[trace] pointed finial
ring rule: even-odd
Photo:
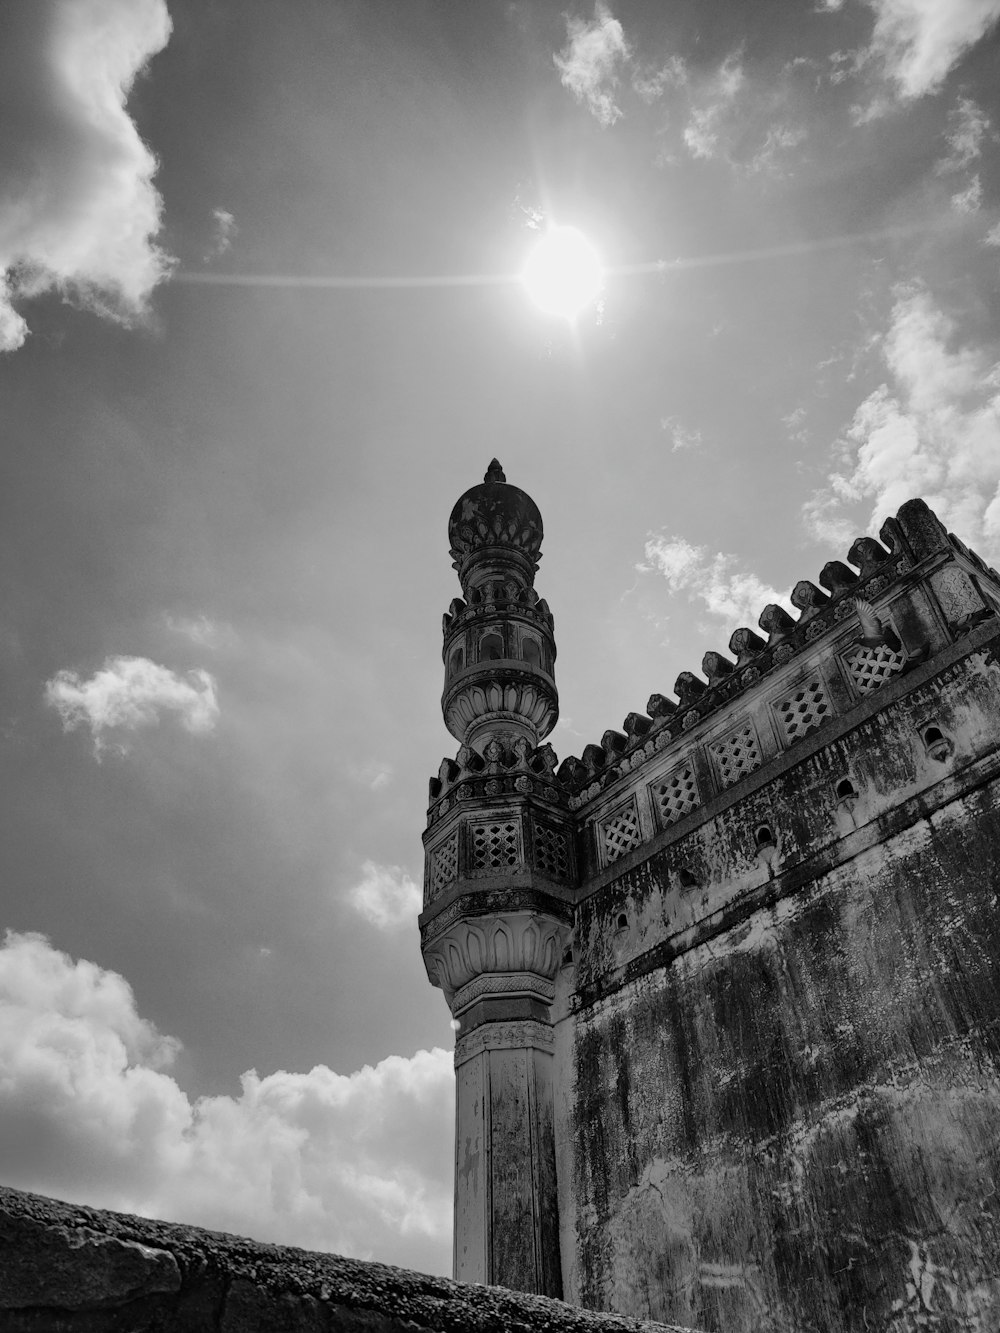
[[[484,483],[506,483],[506,477],[498,460],[493,458],[484,477]]]

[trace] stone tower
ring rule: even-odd
[[[431,786],[432,804],[446,786],[455,794],[436,806],[436,817],[425,836],[427,874],[422,929],[423,956],[430,981],[443,990],[458,1026],[455,1056],[457,1091],[454,1273],[458,1280],[497,1284],[553,1296],[562,1295],[553,1126],[553,1042],[550,1007],[569,932],[572,840],[554,781],[555,755],[543,742],[558,718],[553,617],[533,587],[543,533],[540,511],[528,495],[507,482],[499,463],[493,459],[481,485],[469,489],[456,503],[449,522],[451,553],[465,597],[454,599],[443,619],[445,678],[442,708],[446,725],[461,747],[454,761],[445,760]]]

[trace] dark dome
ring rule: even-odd
[[[482,484],[472,487],[462,495],[453,508],[449,521],[449,535],[452,556],[457,568],[466,562],[471,553],[483,548],[512,547],[522,552],[529,560],[533,569],[537,568],[543,532],[541,515],[534,501],[521,489],[507,483],[499,461],[493,459]]]

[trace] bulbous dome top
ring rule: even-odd
[[[495,558],[504,547],[518,563],[526,559],[531,576],[537,568],[543,532],[541,515],[535,502],[521,488],[508,484],[498,461],[493,458],[482,483],[471,488],[462,495],[453,508],[449,521],[450,554],[461,578],[480,553]]]

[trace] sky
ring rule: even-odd
[[[1000,559],[1000,0],[618,0],[614,3],[380,0],[7,0],[0,18],[0,827],[5,941],[0,948],[0,1180],[45,1194],[448,1274],[451,1266],[452,1032],[446,1003],[423,974],[417,932],[427,780],[457,747],[441,723],[441,615],[459,590],[447,553],[447,514],[494,457],[539,504],[547,531],[536,585],[555,613],[562,718],[551,738],[560,758],[581,751],[762,611],[917,494],[986,559]],[[518,278],[534,245],[555,225],[578,227],[605,265],[600,297],[571,322],[537,310]]]

